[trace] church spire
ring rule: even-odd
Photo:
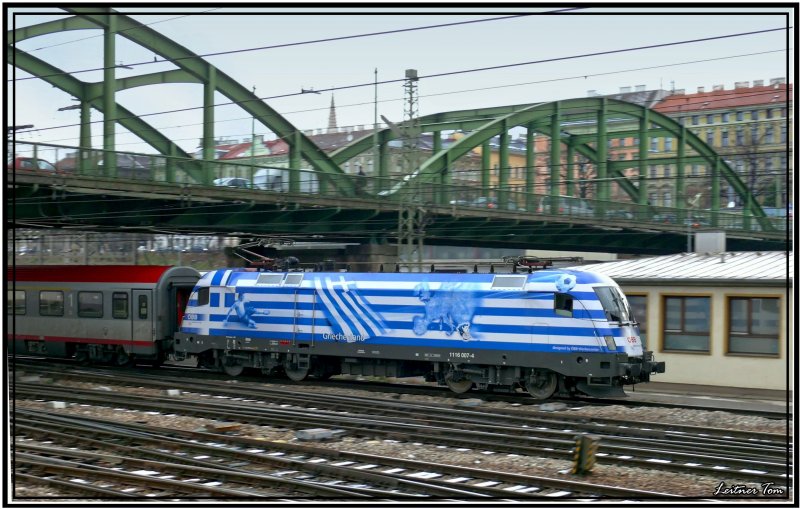
[[[333,93],[331,99],[330,111],[329,115],[328,128],[328,132],[336,132],[338,129],[336,117],[335,105],[334,100]]]

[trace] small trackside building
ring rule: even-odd
[[[793,279],[788,269],[794,266],[793,254],[785,252],[734,252],[702,253],[698,252],[585,265],[579,268],[607,275],[616,281],[627,296],[647,350],[652,350],[659,361],[665,361],[669,369],[659,376],[658,382],[779,390],[792,390],[791,381],[794,375],[794,312]]]

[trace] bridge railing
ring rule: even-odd
[[[231,187],[277,193],[307,194],[335,198],[347,198],[342,189],[354,189],[350,197],[384,203],[388,201],[406,205],[432,205],[449,207],[455,210],[491,210],[516,213],[543,219],[571,218],[594,221],[601,220],[613,227],[646,227],[650,225],[670,225],[676,229],[709,228],[749,232],[763,231],[762,225],[751,216],[738,211],[724,210],[717,211],[655,206],[563,196],[553,197],[546,193],[529,193],[510,188],[493,187],[487,191],[476,184],[455,184],[415,183],[414,179],[398,176],[383,178],[349,174],[333,175],[307,170],[247,161],[206,160],[129,152],[115,152],[116,166],[110,167],[106,164],[107,152],[101,149],[85,149],[61,145],[15,141],[9,143],[9,159],[6,170],[23,173],[32,172],[110,178],[134,182],[148,181],[188,186],[210,186]],[[782,217],[768,217],[766,224],[774,231],[785,231],[790,222],[784,213]],[[400,192],[381,195],[381,190],[397,188],[399,183],[405,183]]]

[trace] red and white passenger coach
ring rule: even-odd
[[[135,360],[158,365],[165,359],[165,352],[171,351],[173,336],[180,326],[186,303],[193,287],[200,277],[199,271],[188,267],[154,266],[19,266],[7,268],[7,315],[6,330],[11,354],[74,358],[83,361],[108,362],[123,365]]]

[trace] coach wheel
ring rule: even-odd
[[[122,367],[129,366],[133,364],[132,357],[125,352],[121,347],[116,354],[115,361],[116,365]]]
[[[87,366],[91,364],[91,361],[87,351],[82,350],[76,352],[75,357],[78,364],[82,366]]]
[[[242,374],[244,370],[244,366],[240,359],[231,356],[223,355],[220,361],[223,371],[227,374],[232,377],[236,377]]]
[[[473,384],[472,380],[468,379],[469,378],[456,380],[455,371],[450,371],[445,377],[445,381],[450,390],[458,394],[462,394],[468,392],[472,388]]]
[[[531,375],[526,384],[526,390],[532,398],[542,400],[547,399],[555,393],[558,385],[557,377],[555,373],[549,371],[545,372],[537,372]]]

